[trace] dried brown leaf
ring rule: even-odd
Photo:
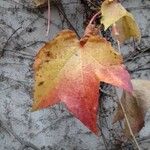
[[[128,119],[132,130],[134,134],[136,134],[143,128],[144,124],[144,118],[146,113],[150,107],[150,81],[146,80],[132,80],[133,88],[133,92],[131,93],[124,91],[122,96],[121,101],[126,112],[127,116]],[[124,119],[124,115],[120,105],[119,105],[117,109],[116,113],[113,120],[114,124],[116,122]],[[124,131],[125,135],[128,137],[130,137],[130,133],[126,122],[126,120],[124,126],[125,126]]]

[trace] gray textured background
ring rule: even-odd
[[[55,7],[51,6],[51,18],[50,33],[48,37],[46,36],[47,22],[47,9],[42,9],[42,11],[35,9],[29,9],[34,7],[34,4],[29,0],[0,0],[0,51],[5,51],[3,56],[0,60],[0,118],[1,122],[0,133],[0,150],[21,150],[28,140],[38,148],[42,150],[105,150],[104,137],[109,149],[114,149],[108,146],[114,143],[114,134],[120,131],[117,126],[111,124],[111,118],[113,114],[113,104],[108,97],[104,105],[106,112],[104,113],[105,117],[103,125],[105,136],[98,137],[93,134],[79,121],[70,114],[68,112],[62,104],[55,105],[54,107],[35,112],[30,112],[32,101],[32,94],[33,78],[32,63],[37,52],[44,42],[54,37],[57,32],[63,28],[67,28],[66,22]],[[131,11],[135,17],[138,23],[142,33],[142,39],[140,43],[135,45],[138,50],[135,50],[131,41],[120,48],[126,60],[126,64],[131,73],[132,78],[137,78],[150,79],[150,57],[148,48],[150,48],[150,4],[150,0],[124,0],[123,5]],[[62,0],[63,5],[68,18],[76,30],[82,35],[83,31],[84,10],[79,0]],[[141,146],[150,149],[149,139],[150,133],[150,117],[147,113],[145,126],[140,133],[138,138]],[[133,55],[137,53],[140,53],[135,57]],[[10,132],[6,132],[5,128],[10,131]],[[105,124],[105,123],[107,123],[107,129]],[[11,131],[14,135],[10,134]],[[109,88],[107,89],[110,93]]]

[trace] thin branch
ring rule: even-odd
[[[111,94],[107,92],[100,87],[99,86],[99,90],[103,93],[111,97],[115,97],[115,95],[113,94]]]
[[[21,150],[25,149],[25,148],[29,147],[35,150],[41,150],[38,148],[33,144],[29,142],[25,141],[16,134],[11,130],[9,128],[6,124],[4,126],[4,124],[0,119],[0,127],[4,130],[8,132],[9,134],[13,135],[14,138],[17,139],[18,142],[22,144],[22,146]]]
[[[101,131],[102,139],[104,143],[105,149],[108,150],[108,144],[106,139],[103,133],[103,132],[102,128],[101,130],[100,127],[102,124],[102,119],[100,119],[101,117],[100,110],[102,110],[102,105],[104,104],[101,103],[99,111],[99,122],[98,127],[100,130]],[[100,126],[99,127],[99,125],[100,125]]]
[[[50,0],[48,0],[48,20],[47,33],[46,33],[48,36],[50,29],[50,14],[51,16],[50,7]]]
[[[129,131],[137,148],[138,150],[142,150],[141,149],[133,133],[132,129],[130,125],[130,123],[127,116],[126,112],[122,103],[120,99],[121,98],[118,98],[119,102],[120,105],[124,115],[125,119],[127,123],[127,125],[129,129]],[[114,33],[116,36],[120,34],[119,33],[117,29],[115,24],[113,24],[113,26],[115,33]],[[118,49],[120,53],[120,44],[118,40],[117,39]]]
[[[99,9],[99,6],[95,5],[91,0],[87,0],[87,2],[88,2],[93,6],[98,9]]]
[[[3,57],[5,50],[6,47],[9,41],[18,30],[22,28],[23,27],[20,27],[16,29],[10,36],[5,43],[0,54],[0,58]]]
[[[134,7],[126,7],[127,10],[131,10],[142,9],[150,9],[150,5],[144,5],[146,6]]]
[[[92,24],[96,17],[100,15],[100,12],[97,12],[92,18],[89,23],[89,25]]]
[[[108,147],[108,144],[104,135],[102,131],[101,132],[102,137],[105,147],[106,150],[110,150],[106,147]]]
[[[137,68],[133,70],[130,71],[131,73],[141,71],[149,70],[150,72],[150,67],[146,67],[148,68]]]
[[[112,27],[112,29],[114,33],[114,34],[116,37],[120,35],[119,34],[119,33],[116,27],[116,23],[114,23]],[[120,42],[117,38],[116,38],[118,49],[119,53],[121,53]]]
[[[76,30],[67,17],[67,16],[60,1],[56,0],[55,0],[56,4],[56,6],[59,11],[63,16],[65,20],[66,20],[68,24],[72,29],[73,31],[74,29],[74,31],[78,37],[79,39],[80,37],[77,31]],[[60,7],[61,5],[61,9]]]
[[[141,57],[139,56],[148,51],[150,51],[150,47],[149,47],[147,48],[146,48],[143,50],[135,54],[135,51],[132,56],[130,53],[130,56],[127,56],[124,62],[126,62],[131,61],[131,62],[135,60],[136,58]]]

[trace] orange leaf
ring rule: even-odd
[[[59,102],[64,102],[72,114],[74,115],[82,122],[92,131],[95,133],[99,133],[96,124],[96,117],[98,105],[99,89],[99,82],[102,81],[115,85],[130,91],[132,90],[132,88],[129,75],[122,64],[122,58],[111,46],[111,44],[104,39],[96,35],[91,35],[86,39],[84,44],[80,44],[80,42],[77,38],[74,32],[68,30],[64,30],[56,37],[42,48],[37,55],[34,64],[35,75],[34,98],[33,110],[44,108],[50,106]]]

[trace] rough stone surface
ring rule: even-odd
[[[47,109],[35,112],[30,112],[33,98],[32,97],[33,76],[32,65],[36,54],[45,41],[53,38],[60,29],[68,27],[63,18],[55,7],[51,6],[51,19],[50,32],[49,36],[46,36],[47,22],[47,9],[29,9],[34,7],[34,4],[29,0],[0,0],[0,51],[4,50],[5,52],[3,56],[0,60],[0,140],[0,150],[23,150],[23,142],[30,142],[38,148],[42,150],[106,150],[102,136],[98,137],[90,132],[85,126],[68,112],[63,104],[59,104]],[[135,17],[138,23],[142,33],[142,39],[140,44],[136,44],[140,51],[145,49],[150,48],[150,17],[149,13],[150,9],[150,0],[128,0],[123,1],[123,5],[131,11]],[[149,63],[150,57],[148,49],[147,52],[141,54],[132,60],[126,62],[126,64],[131,73],[132,78],[150,79],[150,61]],[[74,27],[80,35],[83,33],[83,8],[79,0],[63,0],[63,5],[68,18]],[[114,143],[114,139],[113,135],[119,132],[118,125],[112,125],[111,120],[113,113],[113,102],[108,97],[105,103],[105,109],[107,110],[103,117],[105,116],[104,120],[102,119],[105,137],[106,145],[108,145],[108,149],[113,149],[109,145]],[[145,126],[141,131],[139,135],[139,140],[143,149],[150,149],[149,139],[150,135],[150,115],[147,113]],[[124,56],[128,56],[126,60],[136,52],[133,46],[133,42],[129,42],[122,46],[121,45],[121,50]],[[18,136],[18,139],[6,131],[5,127]]]

